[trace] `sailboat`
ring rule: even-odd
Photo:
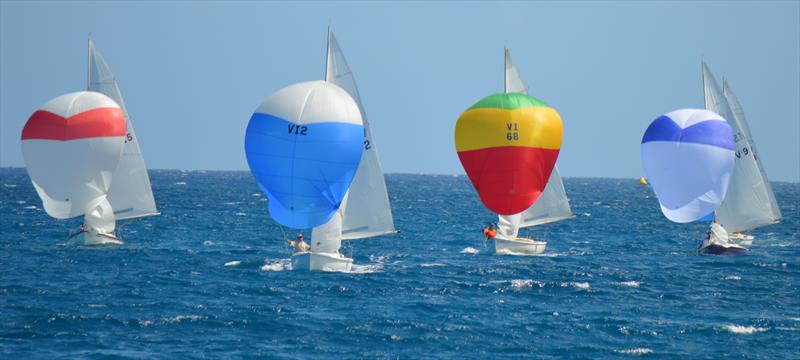
[[[722,93],[707,65],[703,63],[704,96],[706,108],[725,115],[734,133],[735,149],[735,165],[728,190],[722,203],[716,210],[709,237],[698,251],[714,254],[744,254],[752,244],[753,236],[744,234],[757,228],[777,223],[782,217],[773,192],[757,153],[742,107],[726,81],[723,81]]]
[[[312,271],[350,271],[354,260],[341,254],[340,249],[342,240],[356,240],[396,233],[384,176],[377,152],[377,146],[371,132],[370,127],[353,74],[331,28],[328,28],[325,80],[342,88],[354,99],[362,116],[364,131],[363,154],[352,183],[340,207],[328,222],[312,229],[310,250],[292,254],[292,269]]]
[[[519,236],[519,230],[530,227],[539,226],[575,218],[571,210],[563,182],[557,166],[555,166],[552,172],[543,192],[533,205],[522,213],[511,215],[498,215],[498,235],[488,241],[489,252],[496,254],[518,254],[531,255],[540,254],[545,251],[548,242]],[[527,95],[528,91],[516,67],[513,63],[508,49],[504,49],[505,62],[504,92],[509,93],[521,93]]]
[[[89,220],[98,223],[96,216],[87,216],[86,231],[82,232],[85,245],[104,245],[123,244],[112,232],[102,230],[110,228],[114,220],[127,220],[152,216],[160,215],[155,203],[150,181],[133,124],[120,91],[116,78],[102,55],[96,48],[91,37],[88,41],[88,67],[87,90],[103,94],[114,100],[121,108],[125,117],[126,126],[122,156],[113,175],[113,182],[107,197],[108,202],[104,217],[99,223],[100,227],[90,224]]]

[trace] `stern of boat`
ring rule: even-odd
[[[518,237],[514,239],[509,239],[498,237],[489,240],[488,246],[489,252],[495,255],[538,255],[544,253],[548,242],[538,241],[531,239]]]
[[[345,256],[338,253],[316,253],[309,251],[305,252],[297,252],[292,255],[292,271],[335,271],[346,272],[351,270],[353,259],[345,257]]]

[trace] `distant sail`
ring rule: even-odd
[[[500,231],[506,235],[513,236],[517,235],[519,228],[523,228],[550,223],[573,218],[575,217],[570,208],[567,196],[557,165],[553,170],[543,192],[539,199],[519,216],[513,215],[499,215],[499,223]],[[509,49],[504,50],[505,59],[504,90],[508,93],[517,93],[528,94],[527,87],[524,83],[516,67],[512,62]]]
[[[89,48],[88,90],[104,94],[117,102],[124,112],[126,120],[126,134],[122,157],[114,173],[114,181],[108,195],[108,200],[113,208],[117,220],[121,220],[149,216],[158,215],[159,213],[156,207],[148,174],[130,116],[127,110],[115,77],[100,52],[96,50],[93,42],[90,38]]]
[[[340,210],[342,218],[337,221],[341,226],[341,238],[347,240],[361,239],[396,232],[388,194],[384,176],[378,156],[376,143],[373,139],[369,123],[356,84],[353,74],[335,37],[333,31],[329,29],[328,45],[326,67],[326,81],[334,83],[348,92],[356,102],[363,118],[364,132],[364,152],[354,179],[350,187],[345,205]],[[312,234],[312,240],[316,236]]]
[[[757,152],[742,109],[736,97],[731,91],[726,80],[723,84],[723,93],[733,113],[733,118],[728,120],[733,130],[736,143],[736,154],[735,166],[726,197],[716,212],[716,221],[729,232],[736,232],[749,230],[776,223],[782,218],[776,200]]]

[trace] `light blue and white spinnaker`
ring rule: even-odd
[[[663,214],[671,221],[679,223],[687,223],[708,217],[721,204],[725,196],[734,166],[735,144],[731,128],[724,118],[714,112],[702,109],[682,109],[665,114],[654,120],[644,133],[641,145],[641,159],[644,170],[659,200]]]
[[[363,152],[364,128],[358,105],[347,92],[335,84],[324,81],[314,81],[291,85],[278,91],[266,99],[253,114],[247,127],[245,139],[245,152],[249,166],[260,188],[268,198],[270,215],[280,224],[294,228],[309,228],[326,223],[338,209],[354,177]]]

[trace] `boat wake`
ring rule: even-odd
[[[280,271],[291,270],[291,259],[276,259],[272,260],[270,259],[266,259],[264,264],[261,268],[262,271]]]
[[[466,247],[459,252],[462,254],[477,254],[481,252],[477,249],[473,247]]]
[[[555,257],[566,256],[570,254],[564,253],[546,253],[536,254],[522,253],[516,252],[506,249],[498,249],[496,252],[497,255],[503,255],[520,256],[543,257]]]

